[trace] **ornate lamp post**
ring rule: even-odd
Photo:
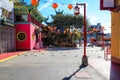
[[[75,15],[79,15],[80,14],[79,10],[81,9],[77,6],[79,5],[84,6],[84,54],[82,58],[82,65],[87,66],[88,64],[88,59],[86,55],[86,47],[87,41],[86,32],[87,34],[86,29],[86,3],[80,4],[76,3],[76,7],[74,7],[74,13]]]

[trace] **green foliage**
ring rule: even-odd
[[[75,40],[80,39],[81,35],[79,34],[81,33],[75,32],[73,34],[73,40]]]
[[[51,18],[53,18],[53,24],[57,27],[63,27],[64,29],[70,27],[68,26],[73,26],[77,28],[81,28],[84,24],[83,16],[82,15],[74,16],[76,15],[65,14],[67,15],[61,14],[57,14]],[[88,25],[87,23],[87,27],[89,24],[87,20]]]
[[[52,42],[49,44],[61,46],[62,45],[66,45],[64,44],[73,46],[74,45],[76,40],[80,39],[81,37],[80,33],[77,31],[77,28],[82,28],[83,25],[84,27],[84,16],[80,15],[77,16],[69,14],[65,14],[59,13],[60,14],[52,15],[52,17],[53,21],[51,23],[56,27],[58,28],[56,29],[63,29],[64,31],[59,30],[61,31],[59,33],[57,32],[53,32],[49,31],[48,33],[50,34],[48,35],[50,40],[48,40]],[[71,27],[76,28],[76,31],[70,32]],[[89,26],[89,22],[88,19],[86,23],[87,27]]]

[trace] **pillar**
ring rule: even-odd
[[[111,36],[112,34],[111,41],[111,46],[112,50],[111,57],[111,61],[115,63],[119,63],[120,65],[120,12],[111,12],[111,26],[112,30],[111,30],[112,32]]]

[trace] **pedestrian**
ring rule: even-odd
[[[41,42],[43,41],[39,42],[39,52],[40,50],[43,46],[43,42]]]

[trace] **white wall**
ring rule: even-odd
[[[0,0],[0,5],[1,3],[0,7],[1,6],[11,12],[13,9],[13,2],[11,2],[8,0]]]
[[[13,11],[14,6],[12,1],[6,0],[0,0],[0,18],[2,14],[1,6],[2,7],[10,12],[12,12],[12,14],[13,14]],[[12,15],[12,21],[14,18],[13,19],[14,15],[13,15]]]

